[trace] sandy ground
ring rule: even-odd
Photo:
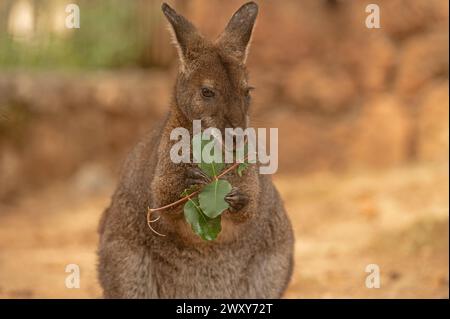
[[[395,298],[402,297],[449,298],[448,270],[449,264],[448,218],[449,214],[448,179],[448,163],[443,165],[423,164],[382,171],[339,174],[317,174],[309,176],[276,176],[274,179],[286,203],[296,233],[295,258],[296,263],[294,274],[285,298]],[[0,298],[99,298],[101,293],[96,277],[96,249],[97,239],[96,228],[100,213],[108,203],[113,187],[109,186],[97,192],[79,193],[72,182],[68,181],[28,195],[16,203],[0,207]],[[79,265],[81,270],[81,289],[66,289],[65,284],[65,265],[73,263]],[[378,289],[368,289],[365,285],[367,264],[377,264],[380,268],[382,286]]]

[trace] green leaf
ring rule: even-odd
[[[204,240],[212,241],[216,239],[221,230],[221,216],[212,219],[208,217],[204,214],[199,206],[198,198],[194,198],[185,203],[184,210],[184,214],[186,222],[191,225],[192,230]]]
[[[215,218],[221,214],[225,210],[229,208],[228,203],[223,199],[231,190],[232,186],[227,180],[215,180],[211,183],[205,186],[199,195],[199,199],[200,207],[204,213],[206,215],[211,218]]]
[[[202,171],[212,178],[218,176],[223,169],[224,167],[224,163],[218,163],[213,162],[209,163],[199,163],[198,165]]]
[[[243,171],[247,169],[249,164],[247,163],[240,163],[237,167],[237,173],[241,178],[242,176]]]
[[[206,145],[210,143],[214,143],[212,136],[210,140],[205,140],[201,139],[201,134],[196,134],[193,138],[193,146],[195,140],[197,145],[199,142],[201,147],[201,151],[199,155],[199,150],[194,150],[193,155],[196,160],[200,161],[198,164],[199,168],[211,178],[218,176],[225,166],[224,162],[214,161],[214,160],[210,163],[206,163],[202,155],[204,149]]]

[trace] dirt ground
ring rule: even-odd
[[[285,298],[397,298],[402,297],[449,298],[449,240],[448,226],[449,206],[448,188],[449,178],[448,163],[440,164],[417,164],[389,170],[339,174],[323,173],[306,176],[275,176],[274,180],[284,199],[294,227],[296,236],[295,255],[295,271]],[[97,298],[102,295],[96,277],[96,257],[95,253],[97,241],[96,226],[102,209],[107,205],[114,183],[108,182],[107,186],[84,194],[74,190],[79,187],[76,181],[69,180],[27,195],[15,203],[0,207],[0,298]],[[81,289],[66,289],[65,284],[65,266],[72,263],[79,264],[81,271]],[[382,286],[378,289],[369,289],[365,287],[366,269],[367,264],[377,264],[380,268]]]

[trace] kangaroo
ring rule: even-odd
[[[134,149],[125,161],[118,186],[107,209],[103,213],[99,227],[98,274],[105,298],[280,298],[287,287],[293,269],[293,232],[281,199],[269,176],[258,174],[258,164],[250,165],[240,178],[235,171],[227,178],[234,187],[225,198],[231,207],[222,214],[222,231],[215,241],[205,241],[194,234],[184,218],[182,205],[159,212],[160,219],[152,226],[165,237],[157,235],[148,228],[146,217],[148,207],[160,207],[178,200],[182,191],[192,185],[204,184],[204,178],[195,164],[185,163],[175,164],[170,159],[169,150],[176,141],[170,140],[170,132],[177,127],[184,127],[192,132],[192,121],[199,118],[206,127],[225,128],[247,128],[249,121],[250,88],[245,64],[250,40],[258,11],[257,3],[249,2],[241,7],[232,17],[222,34],[214,41],[206,40],[188,20],[164,3],[161,8],[169,23],[179,58],[179,68],[170,109],[167,116],[158,128],[143,139]]]

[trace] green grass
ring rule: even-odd
[[[138,21],[136,17],[136,7],[134,1],[123,1],[119,0],[107,1],[91,1],[83,0],[78,2],[80,9],[80,28],[71,30],[63,36],[46,30],[44,26],[37,25],[35,33],[29,41],[16,41],[6,34],[0,34],[0,69],[15,69],[19,68],[34,69],[79,69],[116,68],[137,66],[141,49],[138,37]],[[38,9],[38,14],[46,16],[45,8]]]

